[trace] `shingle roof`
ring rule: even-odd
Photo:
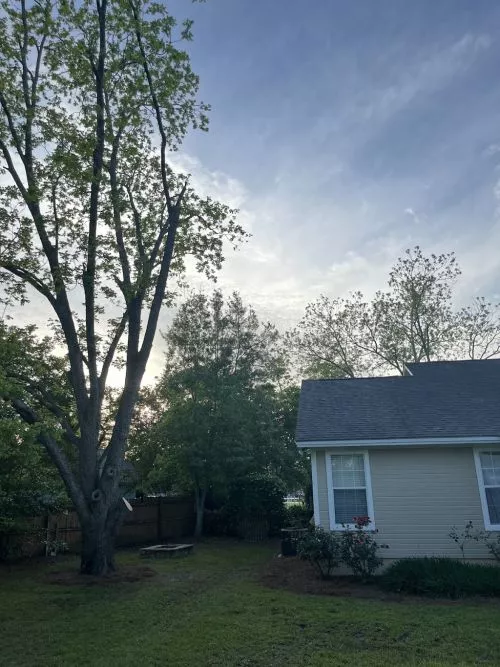
[[[302,383],[296,436],[298,442],[316,441],[369,440],[454,437],[500,437],[500,360],[436,362],[407,365],[412,375],[394,377],[323,380],[306,380]]]

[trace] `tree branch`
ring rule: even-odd
[[[128,318],[128,310],[124,312],[113,337],[109,348],[104,359],[99,380],[99,389],[100,401],[102,405],[102,402],[106,385],[107,376],[115,355],[118,346],[125,329]]]
[[[135,32],[138,46],[142,59],[142,65],[149,89],[158,129],[161,138],[160,157],[160,165],[163,189],[169,211],[173,208],[168,181],[166,158],[166,152],[168,144],[168,140],[162,117],[161,108],[156,93],[148,63],[148,61],[143,42],[139,12],[138,8],[133,0],[129,0],[129,5],[131,9],[136,26]]]
[[[79,487],[68,460],[53,437],[48,433],[41,431],[37,439],[46,449],[50,457],[58,469],[66,485],[71,498],[73,502],[78,509],[81,516],[88,518],[89,514],[85,499]],[[35,411],[22,400],[14,398],[10,400],[12,407],[25,422],[32,425],[42,422]]]
[[[11,273],[17,277],[28,283],[47,299],[51,305],[55,308],[56,302],[54,295],[51,293],[50,288],[33,274],[27,270],[12,263],[0,260],[0,267]]]
[[[105,109],[104,86],[106,50],[106,22],[107,0],[96,0],[99,26],[99,40],[97,64],[95,72],[96,114],[95,137],[95,144],[93,154],[92,179],[90,193],[86,267],[83,276],[83,282],[85,297],[86,342],[90,384],[91,405],[93,410],[97,408],[99,391],[97,367],[97,344],[95,330],[95,288],[98,209],[104,155],[105,133]],[[93,414],[90,419],[97,422],[97,415]]]

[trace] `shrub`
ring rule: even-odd
[[[484,543],[485,541],[486,546],[494,558],[498,561],[500,561],[500,534],[492,535],[487,533],[484,538]]]
[[[275,536],[283,525],[285,512],[284,499],[286,489],[282,481],[277,477],[269,473],[251,473],[244,477],[234,480],[229,489],[227,502],[224,508],[225,515],[227,516],[229,533],[234,531],[241,536],[247,525],[252,522],[267,522],[269,526],[268,533]]]
[[[355,526],[354,530],[346,528],[341,536],[341,550],[342,560],[352,571],[354,575],[359,576],[364,582],[372,577],[376,570],[382,565],[383,561],[379,554],[379,550],[388,547],[377,542],[374,537],[373,532],[366,530],[371,522],[370,517],[362,516],[360,517],[354,517]]]
[[[472,541],[479,542],[484,541],[486,537],[486,532],[478,530],[474,528],[472,521],[468,521],[463,531],[459,532],[456,526],[453,526],[449,534],[449,536],[457,545],[462,555],[462,558],[465,558],[465,548],[468,543]]]
[[[297,541],[297,553],[300,558],[309,562],[315,567],[322,579],[327,579],[331,577],[332,571],[340,565],[341,559],[341,545],[337,534],[325,530],[319,527],[315,527]]]
[[[457,560],[446,558],[411,558],[400,560],[391,565],[380,579],[381,586],[389,591],[434,597],[446,597],[454,599],[470,595],[500,596],[500,568],[488,565],[472,564]]]
[[[285,508],[285,526],[296,528],[307,528],[310,524],[313,513],[304,503],[296,503]]]

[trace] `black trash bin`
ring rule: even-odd
[[[294,528],[285,528],[281,530],[281,553],[283,557],[293,556],[297,556],[297,540],[303,535],[307,533],[308,529]]]

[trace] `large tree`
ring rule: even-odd
[[[30,391],[30,377],[19,375],[3,395],[27,423],[39,425],[39,437],[59,471],[80,519],[83,537],[81,572],[103,574],[114,567],[114,536],[121,520],[120,474],[133,410],[156,332],[160,310],[173,291],[166,286],[183,272],[185,256],[194,255],[198,268],[211,276],[221,263],[223,242],[237,243],[244,233],[233,217],[235,212],[209,198],[198,197],[186,178],[169,167],[169,151],[176,149],[190,127],[207,128],[206,105],[197,102],[198,81],[182,43],[191,38],[191,21],[178,26],[163,4],[144,0],[1,0],[0,9],[0,168],[3,174],[0,191],[0,273],[7,302],[22,302],[36,294],[52,312],[55,341],[64,350],[72,405],[63,407],[42,391]],[[124,364],[124,383],[118,397],[109,438],[101,439],[101,417],[110,367],[118,360]],[[53,433],[54,421],[75,454],[69,457]]]
[[[298,484],[300,466],[297,462],[298,455],[290,431],[296,396],[279,387],[285,373],[277,330],[271,325],[261,325],[254,311],[243,304],[237,293],[225,300],[220,290],[211,295],[197,294],[183,303],[166,337],[167,344],[166,367],[156,392],[164,400],[164,415],[144,439],[140,428],[134,439],[134,457],[140,462],[145,458],[151,462],[150,481],[168,488],[192,489],[196,498],[197,516],[196,535],[201,534],[207,492],[218,491],[222,496],[230,481],[252,472],[269,472],[292,484]]]
[[[420,247],[407,250],[390,271],[387,290],[377,292],[372,300],[367,300],[359,291],[345,298],[333,299],[323,296],[307,306],[305,316],[290,336],[290,343],[296,352],[302,374],[314,377],[353,377],[394,372],[404,373],[405,363],[437,360],[466,358],[475,359],[489,358],[500,354],[500,308],[483,298],[475,298],[471,305],[458,309],[453,304],[453,287],[461,271],[453,253],[425,256]]]

